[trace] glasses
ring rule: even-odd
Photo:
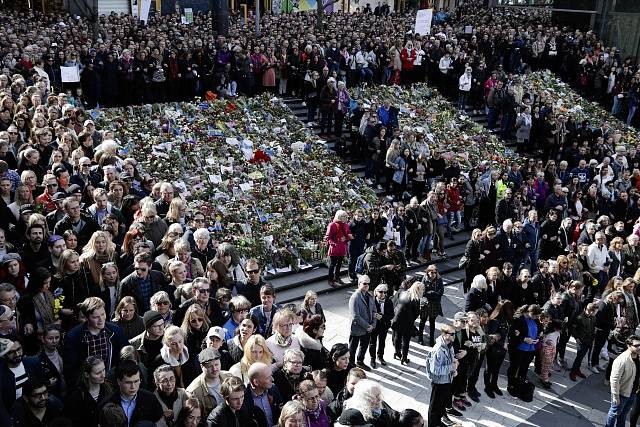
[[[640,348],[640,343],[635,343],[637,344],[631,344],[632,347],[636,348]]]
[[[449,335],[451,336],[456,335],[454,333],[450,332],[442,332],[443,335]]]
[[[190,321],[190,322],[195,323],[197,322],[200,323],[204,321],[204,318],[192,318]]]
[[[162,301],[157,301],[156,305],[168,305],[171,303],[168,301],[164,301],[164,300]]]
[[[376,292],[379,292],[377,293],[383,294],[387,294],[387,291],[380,290]]]
[[[247,273],[250,274],[255,274],[259,273],[260,270],[258,269],[254,269],[256,270],[247,270]]]
[[[196,290],[200,293],[210,293],[210,289],[208,288],[200,288]]]
[[[248,313],[249,311],[249,309],[236,309],[235,312],[242,313]]]
[[[166,384],[175,383],[176,381],[175,377],[170,377],[172,378],[166,378],[159,381],[160,384]]]
[[[289,364],[296,366],[302,366],[303,362],[298,360],[294,361],[288,361]]]

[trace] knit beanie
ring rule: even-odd
[[[158,312],[154,310],[148,310],[143,316],[143,321],[145,329],[149,329],[154,323],[162,319],[163,319],[162,315]]]

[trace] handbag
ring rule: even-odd
[[[466,268],[469,263],[469,262],[468,258],[464,255],[460,258],[458,265],[458,269],[462,269]]]
[[[446,225],[448,224],[448,220],[445,215],[441,217],[437,218],[437,225]]]

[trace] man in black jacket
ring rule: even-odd
[[[597,307],[598,309],[595,315],[595,330],[593,344],[591,351],[590,366],[590,370],[595,373],[606,370],[599,365],[600,352],[606,343],[610,333],[616,327],[617,307],[620,304],[620,312],[624,312],[624,308],[626,300],[621,291],[614,291],[598,303]]]
[[[249,385],[246,389],[243,407],[249,412],[251,418],[257,422],[258,427],[270,427],[277,424],[283,402],[277,387],[273,387],[273,379],[271,366],[258,362],[252,364],[248,371],[249,381]]]
[[[352,396],[356,384],[361,380],[367,378],[366,373],[362,368],[354,367],[348,373],[345,386],[335,397],[333,401],[327,405],[327,411],[332,423],[335,423],[342,413],[344,406],[344,402]]]
[[[496,210],[496,224],[502,224],[506,219],[510,219],[514,220],[518,218],[515,206],[512,195],[513,191],[511,188],[507,188],[504,194],[504,198],[498,202]]]
[[[394,308],[393,303],[388,296],[388,286],[385,284],[380,284],[374,289],[375,315],[377,321],[376,325],[371,334],[369,349],[369,353],[371,361],[371,368],[377,368],[376,355],[381,365],[385,366],[387,362],[383,359],[387,333],[391,325],[391,322],[394,317]]]
[[[112,403],[121,406],[128,420],[128,425],[133,426],[140,422],[146,421],[156,423],[163,417],[163,411],[159,402],[151,392],[140,388],[140,369],[137,363],[131,360],[124,360],[116,367],[115,374],[118,386],[118,390],[113,393],[102,402],[101,407],[108,403]]]
[[[118,301],[127,296],[132,296],[136,301],[137,305],[141,311],[145,312],[150,309],[150,300],[151,296],[160,291],[166,291],[171,297],[173,293],[166,289],[166,283],[163,274],[157,271],[150,270],[153,262],[150,255],[146,253],[140,253],[135,256],[134,261],[134,265],[135,271],[124,278],[121,282],[118,294]]]
[[[97,223],[90,216],[82,214],[79,201],[74,197],[68,197],[64,202],[64,207],[66,214],[55,226],[54,230],[54,234],[59,235],[63,235],[65,231],[72,229],[76,232],[78,240],[78,248],[82,248],[87,244],[93,233],[99,229]]]
[[[257,427],[256,419],[251,417],[244,406],[246,388],[240,379],[232,376],[223,380],[220,389],[220,393],[224,399],[224,402],[213,409],[207,419],[207,425],[214,427]]]

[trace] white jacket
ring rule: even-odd
[[[587,258],[590,272],[593,274],[597,274],[604,268],[606,263],[610,261],[607,246],[603,244],[601,248],[599,248],[598,244],[595,242],[588,247]]]
[[[465,72],[459,78],[459,90],[467,92],[469,92],[471,88],[472,76],[472,75]]]

